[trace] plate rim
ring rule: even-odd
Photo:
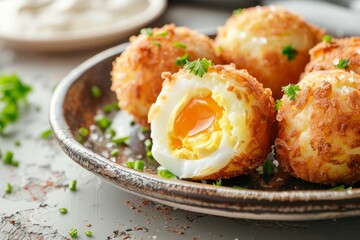
[[[64,151],[76,162],[83,167],[110,182],[116,186],[128,192],[160,202],[172,203],[181,208],[185,209],[190,208],[217,211],[213,215],[229,216],[233,217],[274,220],[311,220],[360,215],[360,188],[342,191],[330,190],[292,190],[276,191],[247,189],[243,190],[222,186],[215,186],[178,180],[166,179],[130,169],[112,162],[78,143],[72,135],[63,113],[63,105],[67,92],[80,76],[93,66],[110,57],[116,57],[128,46],[128,42],[106,50],[90,58],[75,68],[59,83],[54,92],[50,103],[49,120],[55,136]],[[249,208],[251,215],[242,204],[252,204],[253,208]],[[131,182],[123,182],[124,179],[131,179]],[[310,204],[314,204],[313,209]]]

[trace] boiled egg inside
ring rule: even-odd
[[[182,69],[173,75],[165,74],[165,81],[161,92],[156,101],[150,109],[149,118],[151,125],[151,137],[153,141],[152,153],[155,159],[163,166],[180,178],[205,179],[215,179],[239,175],[258,165],[253,159],[254,155],[250,156],[246,149],[252,149],[256,144],[248,148],[253,138],[253,130],[248,126],[254,123],[251,116],[254,111],[253,106],[259,99],[254,95],[248,94],[247,77],[257,86],[263,88],[245,71],[236,70],[232,65],[225,66],[211,67],[203,77],[196,76]],[[264,88],[260,90],[265,94]],[[250,161],[246,160],[248,154]]]

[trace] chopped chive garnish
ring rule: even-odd
[[[27,95],[33,90],[30,86],[25,84],[20,78],[20,77],[14,74],[7,75],[3,73],[0,77],[0,134],[4,133],[5,130],[8,125],[15,122],[19,119],[21,111],[20,106],[21,102],[27,103]]]
[[[215,183],[213,183],[213,185],[218,186],[222,186],[222,179],[218,179],[218,181],[217,179]]]
[[[78,231],[76,230],[78,229],[73,228],[68,232],[71,238],[77,238]]]
[[[324,42],[328,42],[329,44],[332,40],[334,38],[330,35],[325,35],[322,37],[322,41]]]
[[[141,29],[140,33],[144,35],[151,36],[153,35],[153,29],[151,28],[145,28]]]
[[[79,142],[83,143],[85,141],[86,137],[90,136],[89,135],[89,130],[87,128],[83,127],[81,127],[78,131],[76,138]]]
[[[338,191],[347,190],[352,190],[352,186],[351,186],[347,188],[345,188],[345,185],[341,185],[330,189],[327,190],[340,190]]]
[[[135,160],[134,163],[134,169],[139,171],[143,171],[145,166],[145,162],[142,160]]]
[[[115,110],[120,110],[120,107],[118,102],[116,101],[112,103],[114,111]]]
[[[151,151],[152,147],[152,140],[150,139],[146,139],[144,142],[144,143],[146,150],[147,151]]]
[[[46,129],[48,130],[44,130],[41,134],[40,137],[43,139],[49,139],[53,137],[53,133],[51,129]]]
[[[161,166],[157,168],[157,172],[158,176],[165,178],[174,178],[175,176],[175,175],[165,168]]]
[[[112,128],[108,128],[106,131],[106,133],[108,133],[111,137],[112,138],[116,135],[116,131]]]
[[[297,96],[297,92],[301,90],[299,85],[295,84],[290,84],[286,86],[284,86],[283,85],[282,90],[287,96],[291,101],[294,101],[295,100]]]
[[[133,120],[130,122],[130,126],[134,126],[135,125],[135,121]]]
[[[173,46],[178,48],[185,49],[187,46],[184,44],[180,42],[175,42],[174,41]]]
[[[127,144],[125,143],[129,140],[129,136],[126,136],[122,137],[116,137],[112,138],[111,142],[112,140],[112,142],[120,145],[123,144]]]
[[[203,60],[198,59],[194,61],[189,62],[189,61],[184,65],[184,69],[187,70],[188,70],[195,75],[201,77],[205,74],[204,73],[208,72],[208,68],[212,63],[211,61],[206,59],[206,58],[201,59]]]
[[[85,231],[85,235],[88,237],[92,237],[93,235],[93,234],[90,230],[86,230],[88,231]]]
[[[12,186],[9,182],[8,184],[7,182],[5,192],[8,194],[12,193]]]
[[[110,113],[113,109],[113,104],[108,104],[104,106],[103,107],[103,112],[106,113]]]
[[[12,160],[11,165],[15,167],[18,167],[19,165],[19,161],[15,160]]]
[[[218,47],[214,50],[219,53],[222,53],[223,50],[221,46]]]
[[[61,214],[67,214],[68,210],[65,208],[60,208],[59,211]]]
[[[111,151],[110,154],[112,157],[115,157],[119,155],[120,151],[117,149],[115,149]]]
[[[157,33],[156,32],[155,36],[167,36],[168,35],[168,31],[165,31]]]
[[[130,160],[126,162],[127,167],[133,169],[134,169],[135,162],[132,160]]]
[[[3,159],[3,163],[9,165],[11,165],[13,160],[13,152],[9,151],[8,150],[5,154],[4,158]]]
[[[141,131],[142,133],[146,133],[150,130],[149,129],[145,127],[141,127]]]
[[[112,121],[107,118],[106,117],[101,115],[96,115],[94,119],[95,123],[99,126],[101,130],[106,130],[112,123]]]
[[[274,173],[274,166],[271,160],[267,159],[267,161],[266,159],[263,165],[263,171],[264,175],[268,176],[272,176]]]
[[[100,98],[101,96],[101,89],[97,86],[92,86],[91,89],[91,96],[95,98]]]
[[[20,140],[16,140],[14,143],[16,147],[17,145],[17,147],[21,146],[21,141]]]
[[[338,64],[335,65],[336,68],[341,69],[346,69],[348,68],[350,63],[348,59],[340,59],[338,63]]]
[[[234,9],[232,13],[234,15],[240,15],[243,10],[242,8],[237,8],[239,9]]]
[[[281,99],[277,99],[275,102],[275,110],[278,111],[282,103],[282,100]]]
[[[292,45],[288,45],[284,47],[282,51],[282,54],[286,56],[287,56],[288,60],[290,61],[294,59],[295,59],[296,55],[298,54],[297,50],[292,47]]]
[[[156,41],[152,41],[152,44],[158,47],[162,47],[161,46],[160,42]]]
[[[152,152],[151,151],[147,151],[146,154],[147,157],[152,158],[153,158]]]
[[[181,66],[181,65],[185,65],[187,62],[189,58],[189,54],[187,53],[183,55],[184,56],[178,57],[176,59],[176,65]]]
[[[77,187],[77,180],[73,180],[70,184],[69,189],[72,191],[76,191],[77,189],[76,185]]]

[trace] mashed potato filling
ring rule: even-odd
[[[197,91],[196,95],[192,93],[185,95],[173,112],[173,113],[169,120],[168,129],[169,148],[174,156],[185,159],[197,159],[205,157],[214,152],[218,147],[221,141],[222,135],[222,131],[219,122],[223,115],[223,108],[212,98],[210,90],[204,89]]]

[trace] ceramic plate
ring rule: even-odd
[[[117,21],[111,24],[104,25],[103,27],[84,29],[80,31],[75,31],[64,34],[60,34],[52,36],[43,36],[37,33],[29,35],[5,32],[0,27],[0,40],[9,45],[17,49],[30,51],[45,52],[59,52],[75,50],[81,50],[98,47],[104,45],[118,42],[126,39],[140,28],[148,24],[160,16],[166,8],[167,0],[147,0],[148,4],[146,8],[143,9],[129,18]],[[0,0],[0,21],[6,21],[6,15],[2,13],[5,9]]]
[[[105,105],[115,101],[115,95],[109,90],[111,84],[110,73],[114,59],[126,48],[127,44],[123,44],[101,53],[88,60],[72,71],[58,86],[52,98],[50,113],[50,121],[56,137],[64,151],[76,162],[84,168],[99,176],[123,190],[151,200],[178,208],[196,212],[230,217],[269,220],[310,220],[360,215],[360,186],[354,186],[352,190],[336,191],[320,185],[310,183],[293,178],[279,171],[274,177],[270,178],[263,177],[254,171],[254,173],[223,181],[223,186],[214,186],[212,182],[204,183],[158,177],[154,171],[141,172],[127,168],[124,163],[131,157],[138,158],[144,156],[143,138],[148,136],[141,134],[140,127],[130,126],[128,116],[121,110],[115,117],[113,126],[124,129],[131,135],[129,147],[121,147],[121,154],[115,158],[108,157],[105,145],[102,141],[95,141],[82,144],[75,139],[80,127],[89,127],[94,124],[94,117]],[[102,90],[102,95],[98,100],[91,96],[90,88],[95,85]],[[243,189],[235,188],[234,185],[244,187]],[[280,177],[282,181],[277,181]]]

